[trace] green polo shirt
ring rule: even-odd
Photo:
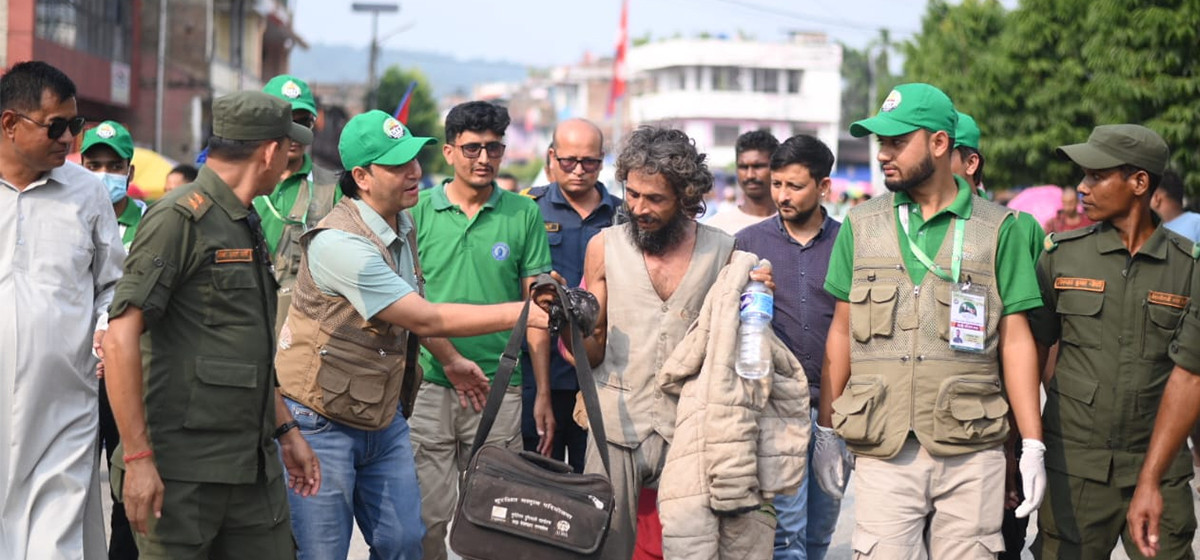
[[[1036,220],[1022,220],[1009,217],[1002,223],[999,233],[995,261],[997,286],[1004,308],[1003,315],[1030,310],[1042,306],[1036,274],[1035,261],[1030,245],[1041,233],[1031,229],[1036,226]],[[909,204],[909,228],[912,239],[928,256],[937,254],[955,217],[969,220],[972,209],[971,189],[963,179],[955,176],[959,191],[951,204],[934,215],[927,221],[923,219],[920,208],[906,192],[895,193],[894,201],[899,250],[913,284],[920,284],[928,270],[913,253],[905,239],[899,216],[902,205]],[[854,238],[850,221],[846,220],[842,225],[834,244],[824,288],[832,295],[841,301],[848,301],[854,264]]]
[[[297,199],[299,190],[303,186],[312,186],[312,180],[311,176],[313,165],[311,157],[305,154],[300,168],[286,179],[278,184],[270,195],[256,197],[253,202],[256,210],[262,218],[262,228],[270,253],[275,254],[284,229],[288,224],[287,216]],[[336,205],[342,196],[341,190],[336,188],[332,204]],[[302,225],[305,221],[305,216],[298,216]]]
[[[128,203],[122,213],[116,218],[122,232],[122,241],[126,251],[128,253],[146,208],[145,204],[133,199],[127,199]]]
[[[491,196],[473,218],[468,218],[458,205],[452,204],[445,193],[447,180],[440,186],[421,192],[419,202],[412,210],[417,230],[419,260],[426,283],[426,299],[436,303],[494,304],[522,300],[521,280],[551,271],[552,261],[542,216],[535,201],[499,188],[493,184]],[[450,339],[459,353],[478,364],[489,378],[493,377],[511,330],[485,335]],[[451,386],[441,366],[426,349],[422,348],[420,361],[425,380],[447,387]],[[514,372],[510,384],[516,386],[522,384],[519,366]]]

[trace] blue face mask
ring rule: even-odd
[[[127,197],[127,192],[129,176],[102,172],[96,172],[95,175],[103,181],[109,192],[111,202],[115,204]]]

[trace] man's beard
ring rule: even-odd
[[[894,182],[885,180],[885,187],[892,192],[906,192],[928,180],[934,173],[934,163],[931,155],[927,153],[926,158],[915,168],[911,177],[898,180]]]
[[[783,212],[779,215],[787,222],[800,225],[806,223],[813,215],[815,213],[820,211],[821,205],[818,203],[808,210],[807,211],[803,211],[793,206],[786,206],[794,211],[794,215],[791,217],[784,217]]]
[[[639,228],[638,219],[634,218],[630,222],[631,231],[634,242],[638,249],[647,254],[657,256],[663,254],[680,243],[686,233],[685,224],[686,220],[681,213],[675,213],[672,218],[656,231],[647,231]]]

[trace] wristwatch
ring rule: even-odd
[[[282,424],[278,427],[276,429],[273,434],[273,439],[278,439],[285,434],[290,430],[294,428],[299,428],[298,421],[292,420]]]

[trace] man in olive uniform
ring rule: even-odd
[[[1052,345],[1058,343],[1057,365],[1047,385],[1044,419],[1049,492],[1039,514],[1039,533],[1032,550],[1037,558],[1107,558],[1121,536],[1129,556],[1141,559],[1125,517],[1135,488],[1142,493],[1146,485],[1161,485],[1162,534],[1156,545],[1167,559],[1189,557],[1196,525],[1189,482],[1193,468],[1187,452],[1159,453],[1152,479],[1138,477],[1153,435],[1159,437],[1154,420],[1169,378],[1200,371],[1200,358],[1194,346],[1185,349],[1180,326],[1189,309],[1193,271],[1198,255],[1191,242],[1162,227],[1148,206],[1169,160],[1168,146],[1157,133],[1135,124],[1096,126],[1086,143],[1060,147],[1057,152],[1081,166],[1084,176],[1078,187],[1088,219],[1099,222],[1083,228],[1047,236],[1037,272],[1045,307],[1034,313],[1032,323],[1043,359]],[[1174,417],[1159,421],[1178,423],[1185,433],[1190,423],[1177,409]],[[1194,336],[1195,317],[1188,322]]]
[[[291,142],[311,143],[311,130],[293,123],[289,105],[262,92],[239,92],[213,101],[213,130],[207,163],[195,182],[172,191],[148,212],[133,245],[110,312],[111,319],[104,345],[109,395],[123,444],[112,472],[113,488],[120,489],[142,558],[220,558],[291,559],[295,552],[275,438],[280,440],[290,485],[307,495],[320,487],[316,460],[277,393],[272,365],[276,285],[251,199],[269,191],[284,167]]]
[[[270,193],[254,198],[254,206],[262,221],[262,228],[275,269],[279,298],[275,326],[276,334],[282,328],[292,299],[292,292],[299,269],[302,250],[298,244],[299,237],[314,226],[330,212],[343,195],[337,187],[338,178],[335,172],[322,168],[314,163],[306,145],[294,142],[287,152],[287,165],[274,189]],[[315,100],[307,83],[299,78],[285,74],[273,77],[262,90],[291,104],[292,121],[311,130],[317,123],[317,109]]]

